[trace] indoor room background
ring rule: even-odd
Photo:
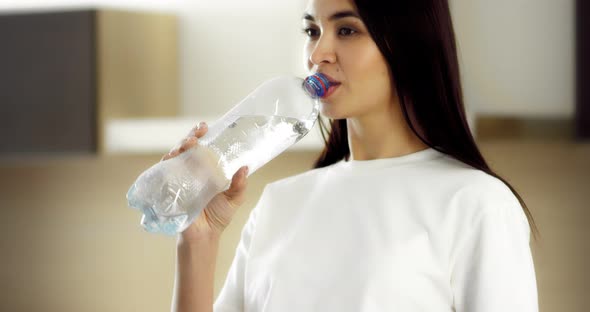
[[[141,172],[161,159],[199,121],[213,122],[265,80],[281,75],[306,76],[302,51],[301,17],[306,1],[240,0],[105,0],[101,1],[47,0],[0,0],[0,283],[0,311],[169,311],[175,270],[175,238],[147,233],[139,225],[141,214],[127,207],[126,191]],[[539,238],[531,242],[537,276],[540,311],[579,312],[590,310],[590,252],[588,219],[590,182],[590,94],[585,85],[588,74],[588,37],[581,16],[590,12],[584,0],[500,0],[492,1],[450,0],[457,39],[465,103],[471,128],[488,163],[519,190],[535,218],[540,231]],[[221,238],[215,278],[215,296],[219,293],[232,260],[242,227],[267,183],[310,169],[323,146],[317,126],[303,139],[250,177],[247,200]]]

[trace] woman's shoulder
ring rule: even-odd
[[[440,179],[444,179],[448,184],[454,185],[457,189],[477,194],[484,193],[493,193],[499,195],[513,194],[509,188],[502,180],[495,176],[480,169],[475,168],[460,161],[450,156],[446,155],[441,157],[439,161],[433,164],[431,168],[424,168],[427,170],[431,170],[435,176]]]
[[[468,233],[480,229],[483,225],[501,228],[507,226],[519,230],[527,238],[529,234],[529,223],[519,199],[508,185],[498,177],[479,169],[474,168],[448,156],[443,167],[447,168],[445,173],[440,175],[445,184],[443,198],[446,198],[443,211],[444,220],[452,220],[453,227],[457,233]]]
[[[451,200],[454,204],[452,208],[458,213],[469,219],[474,223],[479,219],[492,215],[511,215],[518,219],[526,220],[522,207],[518,198],[509,186],[504,181],[499,178],[482,170],[473,168],[466,165],[455,171],[455,176],[449,179],[449,184],[454,184],[450,190]]]

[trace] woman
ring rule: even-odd
[[[362,0],[311,0],[302,19],[306,36],[305,55],[309,71],[326,74],[334,85],[321,101],[321,113],[332,120],[326,147],[313,170],[268,185],[243,230],[241,240],[224,286],[217,300],[213,305],[213,276],[219,237],[244,199],[247,168],[241,168],[233,178],[230,189],[214,198],[195,223],[179,236],[173,309],[183,311],[243,311],[537,311],[536,280],[529,244],[529,226],[535,228],[527,208],[512,187],[490,170],[475,144],[465,121],[454,37],[447,0],[366,1]],[[207,129],[203,125],[194,131],[179,150],[173,151],[163,159],[175,156],[194,145]]]

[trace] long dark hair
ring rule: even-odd
[[[428,146],[499,179],[505,183],[518,199],[527,217],[533,236],[536,237],[538,231],[531,213],[522,198],[508,182],[496,174],[487,164],[477,146],[467,124],[463,102],[455,38],[448,1],[444,0],[394,0],[386,1],[354,0],[358,11],[373,38],[389,65],[405,119],[412,131]],[[346,119],[331,120],[329,129],[321,118],[319,124],[326,144],[322,153],[315,163],[315,168],[325,167],[350,156],[348,143]]]

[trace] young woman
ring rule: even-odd
[[[247,168],[240,169],[233,178],[230,189],[214,198],[194,224],[179,236],[173,309],[180,311],[415,311],[538,311],[535,274],[529,245],[530,229],[535,229],[530,213],[516,192],[490,169],[481,155],[468,128],[463,107],[455,42],[448,2],[441,0],[393,0],[389,1],[345,0],[311,0],[302,18],[306,36],[305,55],[308,71],[324,73],[333,85],[321,102],[321,114],[331,120],[326,146],[313,170],[268,185],[243,230],[241,240],[224,286],[217,300],[213,304],[213,277],[219,237],[243,201]],[[170,158],[193,146],[207,130],[203,124],[177,149],[163,158]]]

